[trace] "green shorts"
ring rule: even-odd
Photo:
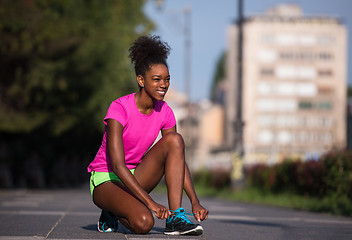
[[[113,172],[97,172],[93,171],[91,172],[90,183],[90,192],[93,199],[93,194],[94,188],[105,182],[117,181],[122,183],[122,182],[117,175]],[[131,173],[134,174],[135,169],[130,169]]]

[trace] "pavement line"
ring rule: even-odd
[[[127,237],[127,240],[170,240],[170,238],[137,238],[139,237],[133,238]],[[192,240],[199,240],[199,238],[189,238],[183,237],[185,238],[181,238],[180,239],[180,235],[175,236],[173,236],[178,238],[176,239]],[[49,240],[53,240],[55,239],[51,239]],[[181,236],[182,237],[182,234]]]
[[[8,211],[0,211],[0,215],[2,214],[29,215],[61,215],[65,214],[65,211],[34,211],[24,210],[16,211],[12,211],[6,210]],[[83,216],[97,216],[100,214],[97,212],[67,212],[66,215]]]
[[[51,229],[45,237],[44,239],[46,240],[49,236],[51,233],[62,220],[65,216],[65,214],[63,214]]]
[[[352,226],[352,221],[345,220],[327,219],[322,219],[302,218],[295,218],[271,217],[252,217],[246,216],[226,215],[210,215],[209,214],[208,219],[221,220],[237,220],[254,222],[261,221],[278,221],[299,222],[317,223],[334,224],[351,224]]]
[[[44,237],[28,236],[0,236],[0,240],[42,240],[46,239]],[[127,237],[128,240],[170,240],[170,238],[143,238],[135,237],[131,238]],[[176,239],[193,240],[199,240],[199,238],[178,238]],[[68,240],[65,238],[50,238],[50,240]],[[93,238],[87,238],[85,239],[73,239],[76,240],[90,240]],[[179,237],[181,236],[176,236]]]
[[[234,207],[218,206],[209,206],[208,210],[212,212],[228,212],[226,213],[231,212],[245,212],[246,210],[245,208],[239,207]]]
[[[2,202],[2,204],[1,205],[5,207],[38,207],[39,205],[39,203],[35,201],[8,201],[6,202]]]
[[[252,217],[248,216],[228,215],[215,214],[211,214],[207,217],[210,219],[217,220],[229,220],[248,221],[252,222],[259,221],[276,221],[299,222],[317,223],[328,224],[351,224],[352,226],[352,221],[335,219],[323,219],[303,218],[291,217],[293,218],[277,217]],[[31,215],[41,215],[45,216],[46,215],[62,216],[63,217],[67,215],[74,216],[97,216],[100,214],[97,212],[76,212],[54,211],[32,211],[23,210],[19,211],[0,211],[0,215],[3,214]],[[5,239],[0,236],[0,240]]]
[[[212,215],[208,215],[208,219],[223,220],[238,220],[253,221],[257,221],[260,219],[253,217],[244,216],[228,215],[216,215],[210,214]]]
[[[44,240],[44,237],[32,236],[0,236],[0,240]]]
[[[321,219],[303,218],[278,218],[270,218],[264,217],[266,218],[262,218],[263,220],[276,221],[291,221],[300,222],[317,223],[334,224],[352,224],[352,221],[344,220],[326,219]]]

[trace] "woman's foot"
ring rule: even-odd
[[[108,211],[102,210],[101,215],[98,222],[97,227],[98,231],[101,232],[105,232],[107,233],[112,232],[116,232],[118,228],[118,218]]]
[[[166,227],[164,233],[164,234],[169,235],[200,235],[203,233],[203,229],[201,225],[192,223],[187,216],[192,214],[187,214],[183,208],[179,208],[175,211],[170,211],[173,213],[166,221]]]

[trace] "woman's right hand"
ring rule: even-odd
[[[154,212],[155,216],[159,219],[167,219],[170,214],[171,216],[171,212],[168,209],[168,208],[162,205],[155,202],[152,202],[148,207],[150,210]]]

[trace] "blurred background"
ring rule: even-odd
[[[165,99],[175,112],[179,130],[185,138],[187,159],[196,183],[220,189],[242,189],[249,186],[275,192],[286,191],[317,197],[330,196],[332,201],[343,196],[342,206],[351,212],[352,186],[352,77],[348,62],[352,53],[350,46],[352,27],[352,2],[348,0],[290,0],[231,0],[211,1],[189,0],[172,1],[168,0],[101,1],[37,0],[0,0],[0,188],[63,188],[79,186],[88,181],[87,166],[93,159],[102,139],[103,125],[102,120],[110,103],[118,97],[138,90],[133,69],[128,58],[128,49],[133,40],[142,35],[157,34],[172,47],[169,62],[172,85]]]

